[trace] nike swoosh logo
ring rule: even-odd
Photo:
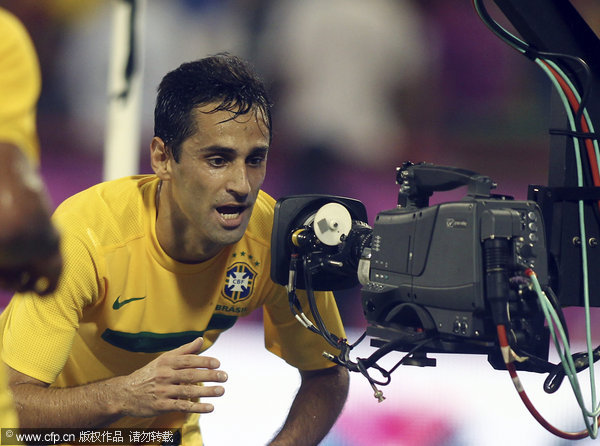
[[[113,309],[116,310],[120,309],[123,306],[131,302],[144,299],[146,298],[146,296],[140,297],[136,297],[123,300],[120,300],[120,296],[118,296],[116,300],[114,302],[112,306]]]

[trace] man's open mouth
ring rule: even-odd
[[[243,211],[245,210],[245,206],[223,206],[217,208],[217,211],[221,216],[224,220],[232,220],[238,218]]]

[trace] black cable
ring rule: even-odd
[[[298,299],[296,293],[296,283],[297,261],[297,254],[292,254],[290,260],[289,278],[288,285],[288,301],[290,306],[290,310],[293,315],[298,319],[302,319],[301,315],[303,312],[300,301]],[[313,326],[304,326],[316,334],[320,334],[320,332]]]
[[[323,321],[317,306],[312,284],[312,276],[311,269],[308,264],[309,260],[307,256],[303,256],[303,269],[306,292],[310,309],[317,328],[311,326],[312,331],[319,334],[331,345],[340,350],[340,354],[336,357],[331,358],[332,361],[347,368],[351,371],[359,372],[366,378],[377,393],[378,392],[374,385],[388,385],[391,381],[391,373],[395,370],[421,348],[435,338],[431,337],[425,339],[418,344],[399,361],[394,366],[389,372],[377,364],[377,361],[394,350],[406,341],[399,339],[388,342],[378,349],[368,358],[358,358],[356,362],[349,360],[349,352],[366,337],[366,331],[362,334],[356,342],[351,345],[328,330]],[[291,311],[296,315],[296,307],[301,311],[301,307],[293,290],[289,290],[289,297]],[[379,381],[372,378],[368,372],[368,368],[375,368],[386,378],[385,382]],[[290,269],[295,271],[296,259],[294,256],[290,263]]]
[[[404,341],[400,339],[397,339],[389,342],[380,348],[367,358],[357,358],[356,367],[360,373],[364,375],[371,384],[384,385],[388,385],[391,381],[391,374],[401,365],[419,350],[427,344],[436,338],[431,337],[422,341],[414,347],[405,355],[389,370],[387,370],[377,364],[377,362],[386,355],[395,350],[397,346],[401,345]],[[386,380],[386,382],[378,381],[371,377],[367,370],[370,368],[374,368],[378,370]]]
[[[329,344],[339,349],[339,345],[342,340],[327,329],[321,317],[317,306],[312,284],[312,274],[309,265],[308,266],[309,260],[307,256],[303,256],[303,271],[304,275],[306,292],[310,309],[317,327],[321,334]]]
[[[408,359],[416,353],[416,352],[427,344],[435,339],[436,338],[432,337],[430,338],[425,340],[418,344],[393,367],[390,369],[388,373],[392,373],[401,365]]]
[[[290,305],[290,309],[294,317],[301,319],[302,310],[299,301],[296,296],[295,292],[289,292],[288,297]],[[322,333],[313,326],[303,324],[306,328],[315,333],[320,335]]]
[[[389,373],[385,370],[376,364],[368,367],[365,366],[363,360],[359,358],[356,364],[360,373],[368,380],[373,388],[375,384],[384,386],[389,384],[391,381],[391,377]],[[367,369],[373,367],[374,367],[378,369],[386,379],[385,382],[377,380],[371,377]]]
[[[360,337],[351,345],[350,344],[350,349],[352,349],[354,348],[364,340],[367,334],[367,333],[365,330]]]
[[[597,133],[584,132],[580,132],[562,129],[549,129],[549,134],[551,135],[568,136],[573,138],[586,139],[594,139],[598,141],[599,137]]]
[[[528,51],[532,50],[531,46],[526,44],[505,31],[502,27],[498,25],[496,21],[491,17],[486,8],[484,4],[483,0],[473,0],[473,4],[478,12],[480,17],[489,28],[495,33],[500,36],[508,42],[512,46],[522,50],[526,54],[528,54]]]
[[[484,0],[473,0],[473,4],[478,12],[480,17],[491,30],[514,47],[522,51],[525,56],[532,60],[539,58],[552,60],[556,62],[562,62],[567,59],[575,62],[583,68],[585,72],[585,81],[583,87],[583,94],[580,100],[579,106],[576,112],[575,121],[576,126],[581,129],[581,119],[590,97],[592,86],[592,77],[591,70],[587,62],[580,57],[562,53],[556,53],[543,51],[539,51],[531,45],[524,42],[509,33],[503,28],[491,17],[484,4]]]
[[[566,375],[562,362],[555,366],[553,371],[549,375],[544,382],[543,388],[546,393],[553,393],[557,391]],[[573,360],[576,372],[577,373],[589,367],[588,353],[581,352],[571,355]],[[594,363],[600,359],[600,346],[593,350],[592,355]]]

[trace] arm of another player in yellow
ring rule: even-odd
[[[32,164],[20,149],[12,144],[0,142],[0,287],[16,291],[35,291],[42,294],[49,293],[56,288],[61,270],[62,260],[59,249],[59,235],[50,221],[51,212],[46,191],[36,167]]]

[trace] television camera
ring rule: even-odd
[[[593,380],[593,363],[600,358],[600,348],[591,346],[590,306],[600,306],[600,275],[589,272],[600,260],[600,251],[596,247],[600,238],[600,149],[595,129],[600,126],[600,41],[569,0],[493,0],[523,39],[507,31],[491,18],[482,0],[473,0],[474,9],[490,30],[511,47],[538,65],[554,85],[552,120],[548,186],[530,186],[527,201],[490,193],[495,186],[490,178],[462,169],[425,164],[406,163],[396,171],[400,188],[397,207],[378,213],[372,228],[368,225],[365,207],[355,199],[322,195],[290,196],[277,201],[272,239],[272,280],[287,287],[290,307],[300,323],[322,336],[341,353],[327,356],[333,361],[366,376],[380,401],[384,398],[376,386],[389,383],[390,375],[401,363],[422,366],[436,365],[429,353],[486,354],[493,368],[506,368],[524,404],[537,421],[552,433],[566,439],[597,438],[600,421],[600,409],[592,388],[593,409],[584,406],[576,374],[587,367]],[[314,291],[345,289],[359,284],[367,334],[377,349],[369,358],[351,360],[349,353],[354,346],[327,330],[318,312]],[[554,392],[567,375],[583,415],[587,431],[565,432],[548,423],[531,404],[518,378],[517,370],[548,373],[543,389]],[[567,306],[582,306],[586,310],[587,352],[570,354],[567,325],[561,309]],[[468,192],[461,200],[429,206],[432,193],[464,186]],[[391,370],[384,370],[376,361],[394,350],[407,353]],[[306,289],[312,320],[306,316],[295,290]],[[549,341],[553,342],[561,360],[559,364],[548,363]],[[381,382],[371,377],[370,368],[378,370],[385,378]]]
[[[508,196],[490,193],[496,186],[490,178],[468,170],[426,163],[414,164],[407,162],[397,169],[396,181],[400,186],[397,207],[377,214],[372,228],[368,225],[365,207],[360,201],[345,197],[322,195],[301,195],[285,197],[276,202],[272,240],[271,278],[277,283],[286,286],[291,310],[304,326],[322,336],[341,353],[336,356],[324,353],[331,361],[365,375],[380,402],[385,398],[376,386],[389,384],[392,372],[400,365],[435,366],[437,361],[427,353],[486,354],[493,368],[548,373],[544,386],[547,393],[555,392],[567,374],[563,365],[548,362],[550,335],[547,324],[548,310],[542,303],[544,298],[563,327],[567,328],[560,303],[549,284],[550,280],[544,223],[540,206],[533,200],[517,201]],[[319,314],[314,291],[338,290],[352,287],[362,284],[361,295],[363,313],[367,323],[365,334],[353,345],[328,330]],[[450,190],[466,186],[467,193],[461,200],[428,206],[433,192]],[[376,351],[368,358],[350,359],[350,351],[368,335]],[[407,353],[390,371],[376,363],[393,350]],[[589,352],[572,355],[577,372],[589,367]],[[297,289],[306,289],[312,320],[307,317],[296,294]],[[386,380],[381,382],[371,376],[370,368],[377,369]],[[600,350],[595,349],[591,361],[600,359]],[[564,436],[562,432],[547,426],[555,435]]]
[[[496,324],[508,324],[513,349],[529,359],[518,364],[522,370],[549,372],[548,358],[549,336],[535,293],[530,287],[524,271],[534,269],[542,286],[547,287],[547,255],[543,221],[538,205],[532,201],[516,201],[508,197],[489,193],[495,185],[490,178],[467,170],[423,163],[419,164],[406,163],[396,171],[399,185],[398,207],[378,213],[372,228],[368,226],[364,204],[348,198],[320,195],[291,196],[277,201],[272,242],[273,258],[271,274],[274,281],[286,286],[291,293],[298,287],[313,290],[334,290],[352,287],[360,283],[363,313],[368,324],[366,334],[371,337],[371,343],[384,349],[411,352],[405,363],[422,366],[435,365],[435,359],[427,358],[427,353],[468,353],[485,354],[494,368],[504,368],[496,335]],[[466,185],[467,193],[463,200],[429,206],[429,197],[436,191],[449,190]]]

